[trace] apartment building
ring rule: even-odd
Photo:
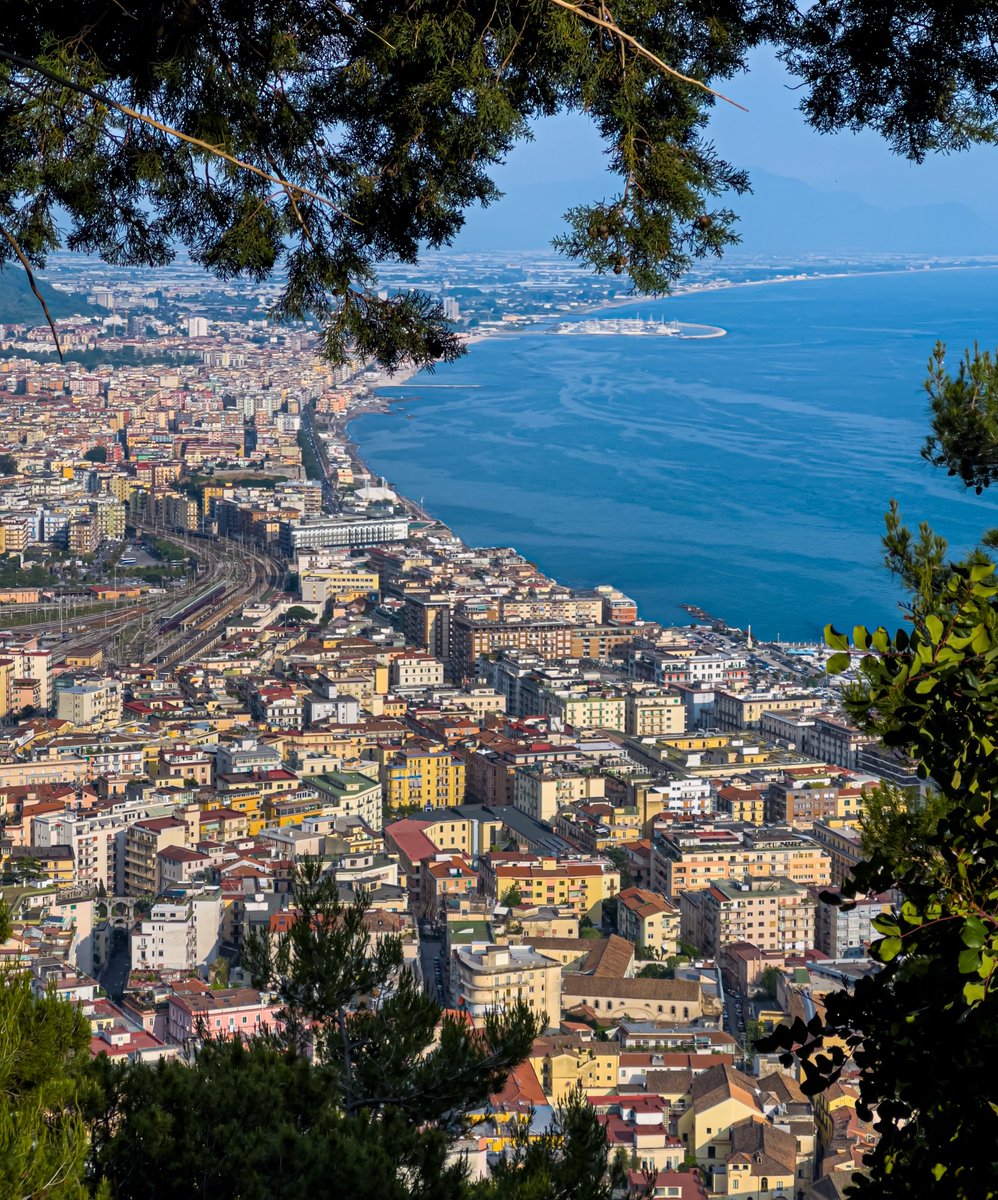
[[[405,541],[409,532],[408,518],[391,515],[376,518],[338,517],[298,523],[282,520],[279,525],[279,545],[282,552],[292,559],[299,551],[329,547],[372,546],[388,542]]]
[[[502,1011],[519,1001],[524,1002],[545,1027],[558,1024],[561,1008],[561,964],[526,946],[473,943],[452,949],[451,974],[451,1002],[479,1021],[491,1012]]]
[[[747,876],[786,878],[797,884],[823,886],[832,881],[832,865],[830,853],[815,841],[786,827],[722,826],[718,822],[687,827],[677,825],[658,834],[654,839],[651,863],[651,888],[675,899],[680,892],[704,889],[713,883]]]
[[[410,651],[396,656],[392,659],[389,669],[389,685],[395,691],[410,691],[441,686],[444,681],[444,664],[428,652]]]
[[[127,830],[140,819],[164,815],[171,806],[151,805],[143,801],[121,801],[80,813],[66,810],[33,818],[31,824],[32,845],[39,847],[68,846],[72,850],[75,864],[75,884],[96,889],[102,885],[112,894],[124,895],[124,845]]]
[[[686,732],[687,725],[687,709],[684,697],[675,692],[655,690],[631,693],[626,696],[625,729],[626,734],[637,737],[653,737]]]
[[[676,904],[659,894],[643,888],[631,887],[620,892],[617,899],[617,926],[619,934],[630,941],[636,946],[652,953],[659,958],[667,958],[678,953],[678,944],[680,929],[680,912]]]
[[[563,725],[578,729],[603,729],[623,731],[625,727],[626,700],[624,695],[608,691],[566,691],[544,689],[543,704],[540,711],[544,715],[550,716]]]
[[[127,828],[124,840],[124,861],[122,881],[124,886],[124,894],[130,896],[154,896],[159,893],[160,883],[157,860],[158,853],[167,847],[189,845],[191,841],[191,830],[186,822],[171,815],[137,821]]]
[[[742,878],[715,882],[705,889],[679,893],[682,939],[695,945],[708,957],[718,959],[723,947],[732,943],[749,943],[761,950],[804,952],[815,944],[815,901],[812,889],[785,879],[747,876]]]
[[[207,1036],[223,1040],[248,1039],[277,1027],[280,1004],[270,995],[247,987],[218,990],[188,991],[170,994],[167,1004],[166,1037],[171,1042],[185,1047]]]
[[[762,825],[766,818],[767,790],[760,788],[747,788],[729,784],[719,789],[717,795],[717,811],[735,822]]]
[[[560,808],[580,801],[605,799],[606,780],[603,776],[562,763],[533,763],[515,767],[512,777],[512,801],[515,808],[538,820],[552,823]]]
[[[714,812],[715,800],[713,787],[707,778],[690,776],[673,778],[665,782],[645,776],[636,776],[627,781],[628,801],[637,808],[642,829],[647,830],[656,817],[664,815],[686,818],[708,816]]]
[[[466,782],[466,764],[441,745],[432,745],[424,748],[414,747],[395,750],[389,747],[382,750],[380,781],[386,803],[391,810],[414,808],[446,808],[460,804],[464,797]]]
[[[379,829],[382,823],[383,793],[381,782],[359,772],[335,771],[305,778],[303,782],[317,792],[325,815],[357,816],[373,829]]]
[[[889,895],[858,898],[849,909],[821,902],[815,888],[815,947],[833,959],[863,957],[867,955],[870,943],[881,936],[874,928],[872,922],[877,917],[891,909],[893,901]],[[832,887],[824,890],[838,892],[840,888]]]
[[[760,730],[763,712],[806,712],[821,709],[823,702],[820,698],[807,693],[787,694],[768,692],[739,693],[719,689],[715,692],[714,707],[714,718],[717,726],[725,731]]]
[[[580,916],[599,914],[597,906],[619,893],[620,873],[607,859],[578,857],[550,857],[514,852],[491,852],[480,859],[479,869],[484,895],[498,902],[511,887],[520,893],[521,902],[529,904],[566,906]]]
[[[184,971],[201,971],[216,957],[220,940],[223,907],[221,889],[211,888],[195,894],[178,903],[159,902],[153,905],[148,916],[139,920],[130,933],[131,964],[133,970]]]
[[[862,834],[857,824],[843,821],[816,820],[810,833],[816,843],[830,858],[830,883],[839,886],[851,875],[853,868],[863,859]]]
[[[468,671],[474,668],[479,655],[490,655],[505,647],[534,652],[545,660],[570,658],[572,626],[568,623],[554,621],[536,622],[504,622],[478,621],[465,616],[453,616],[451,622],[451,659],[457,668]]]
[[[120,681],[109,677],[98,681],[82,682],[56,690],[56,715],[58,719],[67,721],[78,728],[93,726],[113,725],[120,722],[122,713],[122,694]]]

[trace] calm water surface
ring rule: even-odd
[[[465,359],[384,393],[413,400],[350,424],[368,466],[429,508],[471,545],[513,545],[559,581],[580,587],[610,581],[638,600],[643,615],[665,621],[687,619],[676,605],[690,602],[767,637],[815,638],[829,619],[842,626],[896,621],[898,594],[882,565],[880,540],[887,501],[896,496],[912,525],[926,519],[961,549],[998,521],[994,499],[974,497],[918,458],[926,427],[925,366],[936,338],[948,342],[953,363],[966,344],[998,345],[998,269],[827,279],[733,289],[651,302],[611,313],[716,324],[729,331],[725,338],[701,342],[626,336],[562,336],[533,332],[476,343]]]

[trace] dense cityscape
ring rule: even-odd
[[[2,326],[0,374],[0,870],[14,925],[0,958],[77,1005],[91,1025],[91,1054],[129,1063],[193,1058],[204,1037],[250,1038],[282,1020],[275,996],[253,985],[241,957],[248,938],[294,919],[290,883],[296,866],[315,859],[347,903],[365,896],[370,939],[401,936],[405,965],[444,1009],[474,1024],[519,999],[538,1017],[543,1034],[451,1151],[483,1178],[518,1136],[541,1136],[572,1089],[581,1088],[625,1170],[620,1195],[823,1198],[840,1195],[875,1138],[848,1076],[812,1100],[777,1055],[756,1049],[757,1038],[781,1022],[822,1014],[826,997],[878,969],[867,953],[891,895],[869,896],[848,911],[819,902],[860,861],[863,794],[881,781],[917,786],[912,764],[848,723],[821,647],[766,644],[691,606],[688,626],[661,627],[609,580],[585,590],[562,587],[509,547],[473,548],[363,465],[347,435],[349,418],[379,405],[380,376],[359,363],[333,370],[318,357],[314,332],[269,326],[242,294],[206,296],[180,271],[152,293],[123,280],[98,283],[92,267],[61,283],[100,306],[57,326],[66,364],[51,360],[51,333],[35,321]],[[554,291],[543,300],[554,317],[573,311]],[[513,308],[495,318],[496,329],[530,315]],[[469,300],[442,294],[455,320]]]

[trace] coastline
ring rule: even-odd
[[[779,276],[757,280],[705,282],[678,289],[668,297],[654,298],[658,300],[713,291],[816,281],[913,275],[923,276],[931,272],[949,273],[998,270],[998,257],[994,261],[946,265],[928,264],[873,270],[839,270]],[[327,427],[344,445],[353,465],[370,476],[371,470],[362,457],[358,444],[350,437],[349,426],[354,419],[373,412],[390,413],[393,408],[423,398],[418,395],[385,395],[383,389],[397,389],[421,373],[415,369],[404,369],[393,375],[382,374],[365,385],[365,392]],[[467,346],[495,338],[542,334],[552,324],[565,319],[565,313],[526,326],[493,333],[469,335],[465,340]],[[438,528],[465,545],[464,539],[414,500],[393,487],[399,502],[416,519]],[[646,304],[648,298],[625,297],[571,313],[572,318]],[[511,544],[496,540],[494,544]]]
[[[545,333],[552,325],[576,318],[594,317],[604,312],[693,295],[737,289],[854,278],[867,278],[940,272],[984,271],[998,269],[998,255],[988,262],[945,265],[926,263],[916,266],[867,270],[843,270],[781,275],[766,279],[735,281],[725,279],[677,286],[671,293],[654,296],[628,296],[603,301],[597,304],[549,317],[504,331],[464,334],[462,343],[467,347],[497,338]],[[400,387],[423,372],[421,368],[406,365],[393,374],[381,372],[378,379],[364,386],[374,395],[381,388]],[[388,397],[389,402],[397,402],[397,398]],[[707,340],[694,338],[687,340]]]

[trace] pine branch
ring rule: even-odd
[[[623,44],[629,45],[639,55],[666,73],[682,81],[693,85],[745,112],[749,111],[746,107],[712,88],[701,81],[680,72],[667,64],[642,45],[637,39],[623,31],[614,21],[604,19],[567,0],[549,0],[555,5],[573,13],[588,22],[606,30]]]
[[[153,117],[114,100],[97,90],[63,77],[34,61],[13,53],[0,46],[0,59],[39,75],[58,85],[83,95],[128,117],[177,139],[280,187],[288,194],[295,193],[324,205],[351,223],[359,226],[360,222],[339,208],[332,200],[300,184],[294,183],[231,154],[222,148],[183,132]]]
[[[65,362],[55,325],[44,297],[37,286],[29,261],[13,234],[0,224],[0,233],[8,242],[23,267],[29,286],[40,304],[51,331],[56,350],[61,362]]]

